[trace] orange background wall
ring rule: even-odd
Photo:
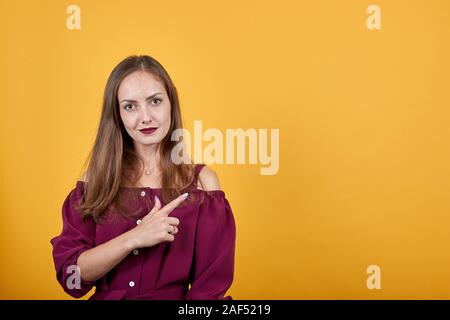
[[[234,282],[229,292],[235,299],[392,298],[450,298],[450,110],[449,80],[450,64],[450,2],[445,0],[375,1],[381,9],[381,30],[369,30],[366,25],[368,1],[355,0],[333,1],[138,1],[134,0],[58,1],[0,1],[0,147],[0,212],[1,216],[0,299],[68,299],[56,281],[49,240],[61,231],[61,205],[78,178],[84,161],[92,145],[99,118],[103,90],[109,73],[118,62],[130,54],[148,54],[159,60],[167,69],[179,91],[186,128],[192,131],[194,120],[202,120],[204,129],[253,128],[280,128],[280,170],[275,176],[259,175],[260,165],[210,165],[217,173],[233,209],[237,225],[236,269]],[[66,8],[73,3],[81,8],[81,30],[68,30]],[[368,290],[366,267],[373,264],[381,267],[381,290]]]

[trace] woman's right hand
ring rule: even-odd
[[[162,208],[160,201],[155,195],[155,204],[151,211],[141,220],[141,223],[131,230],[132,235],[131,236],[132,249],[134,249],[153,246],[165,241],[167,242],[171,242],[175,239],[174,235],[178,232],[179,219],[175,217],[169,217],[168,215],[180,204],[187,198],[188,194],[186,192],[170,202]]]

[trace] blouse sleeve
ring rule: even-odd
[[[233,300],[232,296],[224,296],[231,285],[233,280],[236,231],[235,220],[229,203],[225,196],[224,192],[220,190],[212,191],[206,193],[206,197],[201,205],[197,222],[197,229],[195,239],[195,245],[193,263],[190,280],[191,287],[186,296],[186,300]]]
[[[50,242],[53,247],[53,256],[56,272],[56,278],[64,290],[66,292],[73,297],[79,298],[85,295],[91,290],[95,283],[83,280],[79,275],[79,270],[77,267],[77,260],[81,253],[94,247],[95,231],[95,222],[90,218],[83,221],[81,215],[74,207],[82,197],[83,189],[83,185],[78,181],[76,188],[73,189],[66,198],[62,207],[62,223],[63,225],[61,234],[51,239]]]

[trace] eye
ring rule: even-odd
[[[130,104],[128,104],[124,106],[123,109],[126,110],[130,110],[132,109],[128,107],[134,107],[134,105]]]
[[[162,101],[162,99],[158,98],[154,98],[153,100],[152,98],[152,103],[157,105],[161,103]]]

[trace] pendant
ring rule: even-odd
[[[151,172],[149,171],[145,171],[146,176],[147,175],[150,175]]]

